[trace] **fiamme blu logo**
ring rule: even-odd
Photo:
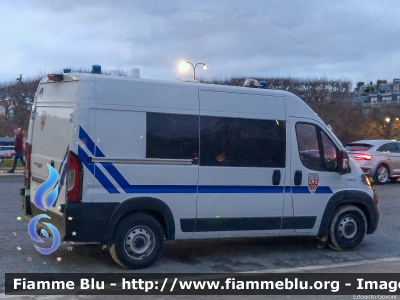
[[[34,195],[34,205],[39,209],[45,212],[53,205],[57,198],[58,194],[58,186],[55,186],[59,178],[58,172],[51,166],[47,164],[49,175],[46,181],[39,185]],[[34,245],[35,248],[42,254],[49,254],[55,251],[59,247],[60,243],[60,234],[58,230],[55,226],[50,223],[41,222],[49,228],[53,237],[53,245],[49,248],[44,248]],[[40,219],[51,219],[51,217],[45,213],[36,216],[32,218],[28,225],[28,232],[31,238],[35,241],[39,243],[45,243],[38,234],[36,230],[37,224]]]

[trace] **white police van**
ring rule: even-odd
[[[359,245],[366,234],[371,234],[376,230],[378,222],[377,196],[359,168],[350,160],[341,143],[322,121],[301,99],[285,91],[182,82],[173,82],[97,74],[64,73],[49,75],[40,81],[29,124],[26,187],[22,192],[24,208],[28,219],[40,213],[32,203],[36,188],[48,178],[47,164],[51,165],[60,173],[58,198],[50,209],[51,221],[60,230],[62,241],[97,242],[110,245],[111,256],[119,265],[130,268],[144,268],[155,262],[163,252],[164,240],[232,237],[285,236],[305,235],[318,237],[322,246],[328,244],[336,250],[349,250]]]

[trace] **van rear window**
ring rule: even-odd
[[[345,148],[348,151],[366,151],[370,149],[373,145],[369,144],[361,143],[351,143],[346,145]]]
[[[166,113],[147,113],[146,124],[147,122],[146,158],[176,159],[189,159],[198,160],[199,144],[199,115],[170,114]]]

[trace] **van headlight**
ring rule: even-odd
[[[367,185],[372,188],[372,184],[368,176],[364,174],[362,174],[361,177],[362,177],[362,181]]]

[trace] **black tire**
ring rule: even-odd
[[[374,177],[374,183],[379,184],[384,184],[389,180],[390,172],[389,167],[385,164],[380,164],[377,168]]]
[[[164,233],[162,228],[158,221],[149,215],[139,213],[130,215],[121,220],[116,229],[114,242],[110,248],[110,253],[115,262],[125,268],[140,269],[149,267],[161,256],[164,248]]]
[[[330,224],[329,237],[329,246],[333,249],[338,251],[342,251],[351,250],[357,247],[361,243],[365,236],[367,231],[367,222],[366,218],[364,214],[360,209],[355,206],[351,205],[346,205],[338,208],[335,212],[332,219]]]

